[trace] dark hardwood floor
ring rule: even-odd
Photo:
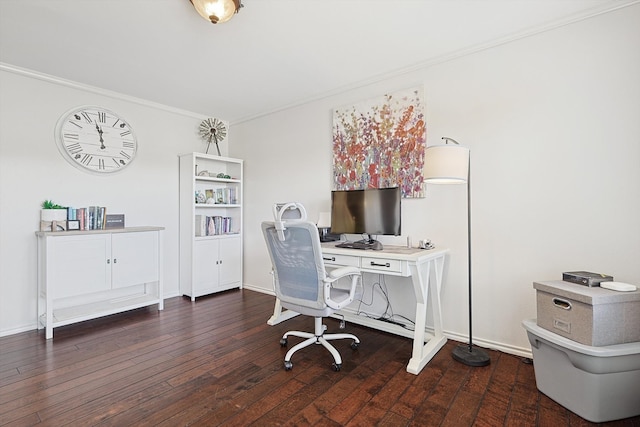
[[[418,376],[407,373],[405,367],[411,352],[411,340],[351,324],[346,329],[358,335],[362,343],[356,352],[349,349],[350,340],[339,340],[336,345],[344,358],[341,372],[331,371],[331,355],[319,346],[311,346],[293,355],[293,371],[284,371],[282,361],[285,351],[279,344],[281,334],[290,329],[313,330],[313,319],[301,316],[272,327],[265,324],[273,309],[274,297],[250,291],[237,290],[198,299],[196,303],[181,297],[167,299],[164,312],[146,308],[56,329],[53,340],[45,340],[43,331],[33,331],[0,338],[0,426],[81,426],[90,425],[139,426],[226,425],[235,426],[306,425],[329,426],[593,426],[536,390],[533,366],[512,355],[491,351],[492,364],[482,368],[470,368],[454,361],[450,354],[456,343],[450,341]],[[613,426],[640,426],[640,417],[605,424]],[[328,318],[329,331],[338,330],[338,322]]]

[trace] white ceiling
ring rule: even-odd
[[[334,93],[401,72],[439,62],[445,59],[548,29],[633,3],[638,0],[243,0],[244,8],[228,24],[212,25],[198,15],[188,0],[0,0],[0,64],[23,68],[193,112],[237,122]]]

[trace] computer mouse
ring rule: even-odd
[[[374,241],[371,247],[372,250],[383,250],[383,246],[381,242],[377,241]]]

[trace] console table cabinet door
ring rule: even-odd
[[[112,235],[112,287],[115,289],[140,284],[159,281],[158,238],[158,233],[137,232]]]
[[[52,281],[55,285],[51,297],[57,299],[103,291],[111,289],[111,265],[110,261],[111,245],[110,235],[90,235],[88,236],[62,236],[51,240],[48,249],[50,276]]]

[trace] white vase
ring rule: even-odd
[[[66,221],[67,217],[67,209],[41,209],[41,221],[49,221],[47,222],[55,221],[59,222]]]

